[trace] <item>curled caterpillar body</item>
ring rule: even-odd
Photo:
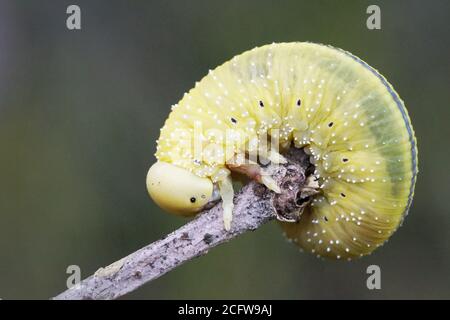
[[[165,202],[190,203],[183,199],[191,194],[207,194],[208,199],[224,199],[225,225],[228,229],[232,210],[232,189],[230,171],[248,160],[259,169],[253,176],[277,193],[277,187],[258,164],[260,159],[282,163],[282,152],[293,145],[309,154],[319,188],[298,222],[280,222],[288,238],[306,250],[316,255],[339,259],[358,257],[368,254],[385,242],[401,223],[411,204],[417,172],[417,149],[413,128],[403,103],[390,84],[378,72],[350,53],[327,46],[310,43],[282,43],[263,46],[241,54],[210,72],[174,106],[161,131],[156,154],[158,161],[184,169],[197,178],[208,179],[218,188],[218,193],[202,179],[201,184],[185,182],[179,188],[190,186],[190,193],[184,189],[178,192],[176,184],[169,188],[152,190],[152,196],[163,208]],[[194,214],[202,208],[191,204],[176,209],[182,215]],[[161,182],[149,174],[147,184]],[[270,140],[271,148],[260,148]],[[256,152],[261,157],[250,160]],[[177,199],[179,193],[182,201]]]

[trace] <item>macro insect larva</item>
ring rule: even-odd
[[[233,206],[233,187],[230,172],[234,170],[246,173],[275,192],[280,191],[275,183],[257,159],[284,163],[283,152],[292,145],[304,149],[315,169],[313,175],[317,191],[297,222],[280,222],[288,238],[307,251],[319,256],[341,259],[350,259],[368,254],[385,242],[401,223],[411,204],[417,172],[417,152],[415,136],[409,117],[401,99],[384,77],[360,59],[345,51],[328,46],[310,43],[281,43],[259,47],[237,56],[210,72],[174,106],[161,131],[156,152],[157,162],[151,167],[147,176],[147,187],[152,198],[164,209],[182,215],[194,215],[214,201],[223,200],[225,229],[230,229]],[[269,139],[272,144],[267,148],[261,148]],[[258,152],[259,158],[252,157]]]

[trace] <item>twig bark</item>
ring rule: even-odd
[[[96,273],[57,296],[53,299],[115,299],[133,291],[144,284],[161,276],[192,258],[204,255],[212,248],[222,243],[226,242],[247,231],[253,231],[265,223],[276,218],[286,221],[293,221],[299,216],[302,205],[298,205],[298,199],[308,195],[301,192],[306,180],[305,175],[308,165],[307,157],[301,149],[292,149],[287,153],[288,163],[283,165],[271,165],[270,171],[283,192],[275,194],[256,182],[250,182],[236,195],[234,200],[235,204],[231,228],[228,232],[224,230],[221,203],[201,214],[180,228],[161,239],[104,268],[100,268]]]

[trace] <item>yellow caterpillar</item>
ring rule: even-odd
[[[259,153],[260,158],[277,163],[283,163],[282,153],[293,144],[296,148],[304,148],[315,168],[314,176],[318,183],[318,192],[303,213],[298,223],[280,222],[287,236],[304,249],[314,254],[338,259],[358,257],[369,253],[385,242],[401,223],[411,204],[417,172],[417,148],[413,129],[402,101],[386,79],[360,59],[343,50],[312,43],[281,43],[259,47],[237,56],[210,72],[174,106],[161,131],[156,152],[157,162],[151,167],[147,176],[147,187],[151,196],[159,206],[171,212],[187,216],[196,214],[211,202],[221,198],[223,202],[225,228],[230,229],[233,206],[233,189],[230,170],[250,164],[253,171],[247,173],[277,193],[278,187],[270,176],[266,175],[253,156]],[[262,149],[269,140],[272,145]]]

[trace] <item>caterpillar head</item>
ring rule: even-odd
[[[214,187],[212,181],[208,178],[203,178],[196,175],[185,169],[166,162],[159,161],[152,165],[148,172],[146,180],[147,189],[151,197],[162,209],[175,214],[185,216],[191,216],[205,208],[215,199],[214,194]]]

